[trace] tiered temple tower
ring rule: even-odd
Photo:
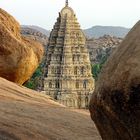
[[[49,41],[46,52],[46,66],[44,84],[44,89],[47,95],[49,95],[62,104],[63,104],[70,107],[79,108],[87,108],[90,98],[91,94],[94,89],[94,79],[92,78],[90,62],[89,58],[89,54],[86,47],[85,46],[85,42],[86,40],[75,15],[73,9],[68,6],[68,0],[67,0],[64,8],[62,9],[52,30],[49,39]]]

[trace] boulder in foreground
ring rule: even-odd
[[[140,20],[128,34],[124,40],[121,44],[112,55],[107,62],[104,67],[98,81],[90,103],[90,108],[91,116],[99,130],[103,140],[136,140],[140,139]]]
[[[10,15],[6,12],[4,10],[0,9],[0,77],[3,77],[9,80],[19,84],[22,84],[30,78],[38,66],[38,65],[42,58],[43,54],[43,49],[42,45],[28,38],[22,37],[20,33],[20,26],[18,22]]]
[[[4,79],[0,78],[0,140],[94,140],[101,140],[99,135],[95,127],[90,118],[89,112],[81,110],[76,110],[67,108],[53,101],[50,97],[31,90],[17,85]]]

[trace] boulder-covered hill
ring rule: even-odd
[[[107,35],[119,37],[124,38],[129,31],[131,29],[123,27],[111,26],[94,26],[88,29],[83,30],[86,36],[90,38],[94,38],[92,37],[97,38],[98,38],[102,36]]]
[[[29,26],[30,27],[26,26],[21,26],[21,31],[20,31],[22,35],[26,37],[31,38],[36,41],[40,42],[43,46],[46,46],[48,42],[48,37],[45,33],[44,35],[44,32],[40,31]]]
[[[88,111],[80,110],[76,110],[65,107],[55,102],[48,96],[17,85],[4,79],[0,78],[0,140],[59,140],[96,140],[101,140],[101,139],[96,129],[94,124],[91,120]]]
[[[99,63],[102,61],[102,58],[103,60],[105,56],[107,58],[112,52],[114,50],[119,46],[123,39],[121,38],[120,38],[113,36],[107,35],[103,35],[105,36],[100,37],[96,39],[96,38],[87,39],[86,44],[87,47],[89,51],[90,56],[90,60],[92,64]]]
[[[33,25],[22,25],[21,28],[28,28],[33,29],[40,32],[48,37],[49,37],[50,33],[50,31],[41,27]]]

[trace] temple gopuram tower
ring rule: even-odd
[[[46,52],[46,65],[45,69],[44,88],[45,93],[50,96],[56,100],[60,103],[67,106],[77,108],[87,108],[92,93],[94,89],[94,79],[92,78],[91,67],[89,58],[89,54],[85,44],[86,39],[81,29],[74,12],[73,9],[68,6],[68,0],[67,0],[64,8],[62,9],[52,30],[49,39],[49,41]]]

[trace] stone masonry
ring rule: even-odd
[[[49,41],[46,52],[46,66],[45,71],[44,86],[44,90],[46,94],[50,96],[56,100],[60,103],[69,107],[80,108],[88,108],[89,101],[92,93],[94,89],[94,80],[92,77],[91,68],[88,51],[85,45],[86,40],[84,35],[81,29],[74,12],[73,9],[68,6],[68,1],[66,1],[65,7],[62,9],[52,30],[49,39]]]

